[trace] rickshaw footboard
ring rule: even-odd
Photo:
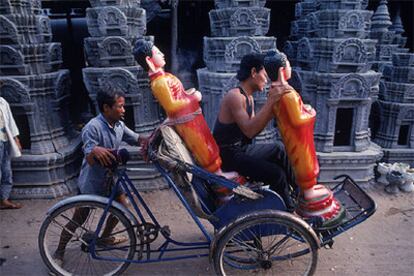
[[[337,225],[333,227],[325,227],[327,228],[313,226],[314,230],[321,235],[321,245],[329,244],[332,240],[332,238],[342,233],[366,220],[368,218],[376,212],[376,203],[362,188],[358,186],[352,178],[346,175],[340,175],[334,179],[343,178],[345,179],[332,189],[332,190],[336,199],[340,202],[344,209],[344,216],[341,222]]]

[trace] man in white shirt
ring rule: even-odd
[[[11,158],[21,156],[21,145],[19,140],[17,136],[19,135],[19,131],[14,120],[10,107],[8,103],[4,98],[0,97],[0,161],[1,165],[0,176],[0,209],[18,209],[22,207],[22,205],[18,203],[11,202],[9,199],[10,193],[12,189],[12,179]]]

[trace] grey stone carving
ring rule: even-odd
[[[392,65],[388,65],[383,72],[383,78],[381,81],[379,99],[375,104],[377,119],[380,122],[376,131],[374,141],[384,148],[384,160],[387,162],[404,162],[414,166],[414,80],[413,76],[414,68],[414,53],[393,53]]]
[[[270,10],[266,8],[257,8],[238,8],[240,9],[229,8],[213,10],[209,13],[211,25],[211,36],[224,36],[226,37],[231,36],[257,36],[264,35],[268,32],[270,17]]]
[[[407,40],[403,35],[404,31],[399,13],[398,12],[392,23],[390,17],[387,5],[387,1],[382,0],[379,5],[373,17],[372,30],[371,36],[377,39],[377,54],[373,66],[383,73],[379,88],[379,99],[373,106],[372,113],[370,117],[370,123],[373,129],[373,140],[383,147],[384,155],[384,161],[389,162],[404,162],[414,166],[414,122],[413,118],[414,110],[414,53],[408,53],[408,49],[404,47]]]
[[[95,105],[95,110],[99,112],[96,100],[97,91],[118,88],[126,94],[126,123],[130,128],[139,133],[150,133],[160,124],[160,107],[153,97],[150,88],[147,74],[140,66],[136,64],[132,52],[133,47],[137,39],[143,39],[154,40],[149,36],[143,36],[146,31],[146,14],[144,9],[140,8],[140,1],[126,0],[90,0],[92,8],[87,9],[87,19],[88,29],[91,36],[84,40],[84,52],[88,67],[83,69],[83,78],[90,97]],[[131,173],[130,177],[135,183],[139,190],[150,190],[167,186],[158,173]],[[132,159],[128,164],[133,167],[148,167],[139,157],[138,148],[126,146],[131,153]]]
[[[284,48],[286,53],[294,66],[294,71],[290,82],[301,94],[304,101],[312,105],[317,110],[317,117],[314,132],[315,144],[320,165],[319,183],[329,184],[335,182],[332,178],[341,173],[350,174],[358,183],[367,183],[374,179],[373,169],[375,162],[382,157],[382,152],[378,146],[372,143],[370,138],[369,117],[372,103],[378,98],[380,74],[370,70],[376,59],[376,40],[370,39],[373,12],[365,10],[369,1],[349,0],[306,0],[296,4],[296,19],[291,26],[291,40],[287,42]]]
[[[62,64],[61,47],[59,43],[51,43],[52,36],[48,17],[41,15],[41,8],[40,1],[14,0],[2,0],[0,4],[0,74],[0,95],[9,102],[20,131],[20,137],[23,147],[23,156],[12,161],[13,170],[14,186],[11,196],[15,198],[51,198],[70,193],[74,190],[76,177],[78,173],[81,159],[79,134],[74,130],[70,120],[68,108],[71,82],[68,70],[60,69]]]
[[[276,49],[276,38],[263,36],[267,33],[269,27],[270,13],[269,9],[263,8],[265,1],[261,0],[215,0],[216,9],[209,12],[212,37],[204,37],[203,59],[207,67],[197,70],[197,74],[199,83],[199,89],[203,95],[203,113],[210,128],[213,128],[221,100],[224,94],[230,89],[238,86],[238,81],[235,77],[237,71],[242,57],[249,53],[264,53],[270,50]],[[256,140],[258,142],[268,142],[275,138],[276,132],[275,128],[271,124],[260,134]],[[259,93],[255,96],[256,102],[256,110],[260,109],[265,101],[266,97],[264,93]]]
[[[266,1],[267,0],[216,0],[215,3],[216,10],[217,9],[222,9],[230,7],[262,7],[265,5]]]

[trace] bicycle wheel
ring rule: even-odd
[[[98,202],[89,201],[91,202],[76,202],[65,205],[59,208],[46,218],[40,229],[38,242],[42,259],[51,271],[60,275],[117,275],[123,272],[130,264],[124,260],[130,260],[134,257],[136,242],[136,236],[130,222],[120,210],[110,207],[105,219],[102,229],[95,240],[95,253],[97,258],[109,258],[112,260],[93,258],[90,245],[96,236],[95,231],[102,216],[106,205]]]
[[[254,272],[264,275],[312,275],[315,271],[317,263],[318,253],[318,245],[310,232],[302,225],[290,217],[270,212],[249,216],[237,222],[224,232],[217,242],[217,246],[213,254],[214,269],[218,275],[243,275],[243,271],[247,274]]]

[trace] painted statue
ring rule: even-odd
[[[284,93],[280,99],[273,107],[273,113],[275,117],[290,161],[295,173],[296,181],[301,191],[297,213],[305,217],[320,216],[331,222],[341,220],[343,213],[343,209],[338,201],[334,198],[333,193],[322,185],[317,184],[317,179],[319,172],[319,167],[314,144],[314,127],[316,115],[316,111],[309,105],[304,104],[299,94],[295,90],[291,89]],[[286,57],[283,53],[276,51],[271,51],[266,56],[264,60],[265,68],[272,82],[272,86],[285,85],[291,76],[291,69],[290,64]]]
[[[188,90],[185,90],[180,80],[175,76],[169,73],[165,72],[163,68],[166,64],[163,53],[150,41],[140,40],[136,44],[134,50],[134,56],[136,60],[148,73],[153,94],[167,114],[168,119],[182,139],[200,166],[212,173],[221,173],[221,160],[218,147],[202,114],[199,103],[202,97],[200,92],[193,88]]]

